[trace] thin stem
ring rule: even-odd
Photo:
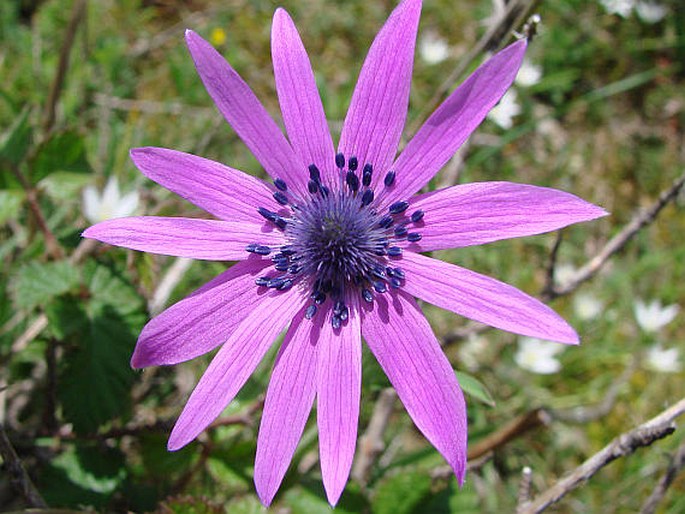
[[[38,491],[32,482],[22,463],[10,441],[5,431],[4,427],[0,422],[0,454],[3,460],[4,466],[9,476],[11,485],[25,500],[29,507],[42,508],[47,508],[47,504]]]

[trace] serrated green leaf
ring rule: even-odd
[[[407,469],[403,470],[380,483],[376,489],[375,495],[372,501],[372,511],[376,514],[410,514],[431,495],[432,479],[427,473]]]
[[[42,143],[31,166],[30,173],[30,179],[33,184],[37,184],[42,179],[55,172],[91,173],[92,169],[87,159],[85,141],[84,137],[76,131],[70,130],[54,134],[48,139]]]
[[[18,218],[20,207],[25,197],[24,191],[20,190],[4,190],[0,189],[0,224],[4,224],[8,220],[12,218]]]
[[[42,263],[34,261],[20,268],[13,282],[13,294],[16,307],[22,309],[31,309],[40,305],[46,305],[55,297],[66,293],[78,287],[80,275],[77,269],[72,265],[65,261]]]
[[[455,371],[459,383],[462,389],[466,394],[479,401],[491,407],[495,407],[496,403],[492,395],[482,382],[470,374],[458,371]]]
[[[136,376],[128,364],[137,337],[122,317],[113,307],[99,309],[96,313],[89,313],[88,323],[85,329],[71,337],[67,346],[58,379],[58,395],[63,411],[65,419],[72,424],[76,433],[93,433],[101,425],[128,412],[130,408],[130,387]]]
[[[269,512],[259,501],[255,496],[243,496],[236,500],[228,503],[226,507],[226,511],[232,514],[265,514]]]
[[[90,294],[90,309],[96,311],[108,306],[115,309],[121,315],[127,317],[132,314],[144,315],[143,311],[144,305],[142,299],[133,286],[114,270],[106,266],[98,264],[93,261],[88,261],[83,268],[84,281]]]

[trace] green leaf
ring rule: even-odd
[[[15,119],[11,126],[0,137],[0,161],[5,161],[13,165],[18,166],[24,159],[31,143],[31,127],[29,123],[29,117],[30,111],[29,107],[25,107],[22,111]],[[3,165],[3,171],[0,175],[0,189],[19,186],[17,182],[9,173],[5,171]]]
[[[76,289],[79,283],[79,272],[74,266],[65,261],[42,263],[34,261],[20,268],[13,282],[13,295],[16,307],[20,309],[31,309],[40,305],[44,306],[55,297]]]
[[[30,179],[33,184],[37,184],[42,179],[55,172],[91,173],[92,169],[87,159],[85,141],[84,137],[77,132],[69,131],[57,133],[41,144],[30,171]]]
[[[405,469],[380,483],[376,490],[372,503],[372,511],[376,514],[410,514],[431,497],[432,478],[426,473]]]
[[[108,306],[124,317],[135,314],[138,318],[146,316],[143,312],[144,306],[142,299],[134,287],[115,270],[88,260],[83,269],[84,281],[91,297],[90,305],[94,310],[102,309]]]
[[[136,335],[122,317],[111,306],[88,313],[86,326],[70,338],[64,356],[58,379],[58,395],[65,419],[73,424],[76,433],[93,433],[103,424],[115,418],[127,414],[131,407],[130,388],[135,376],[128,362],[136,340]]]
[[[11,218],[18,218],[19,210],[25,196],[25,192],[18,190],[2,190],[0,184],[0,224],[3,224]]]
[[[495,407],[496,403],[492,395],[482,382],[481,382],[473,376],[463,372],[455,371],[459,383],[462,389],[466,394],[479,401],[491,407]]]

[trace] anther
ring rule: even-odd
[[[288,199],[286,195],[282,192],[281,191],[277,191],[273,193],[274,200],[275,199],[279,204],[283,205],[287,205],[288,203]]]
[[[397,201],[389,206],[389,210],[390,214],[399,214],[403,212],[407,209],[409,205],[408,202],[404,201]]]
[[[412,222],[416,223],[422,220],[424,216],[424,211],[420,210],[417,210],[412,213],[410,218]]]
[[[384,183],[386,187],[391,187],[393,184],[395,180],[396,174],[396,172],[391,170],[392,171],[388,171],[384,178]]]
[[[271,248],[267,246],[263,245],[259,245],[254,248],[254,253],[265,256],[270,254],[271,252]]]
[[[248,244],[245,249],[247,252],[251,253],[255,253],[255,251],[258,245],[256,244]]]
[[[326,299],[326,294],[322,292],[318,292],[314,294],[313,299],[316,305],[320,305],[324,303]]]
[[[373,295],[370,290],[369,290],[365,288],[362,291],[362,298],[368,303],[372,303],[373,301]]]
[[[284,192],[287,191],[287,185],[285,181],[279,178],[275,178],[273,182],[275,187],[279,190]]]
[[[403,250],[399,247],[395,246],[392,246],[387,249],[387,254],[392,257],[396,257],[401,255]]]
[[[309,320],[313,318],[317,311],[317,306],[315,305],[309,305],[306,310],[305,313],[305,318]]]
[[[353,156],[351,156],[348,161],[348,169],[351,171],[355,171],[358,167],[358,161],[357,157]]]
[[[334,315],[331,319],[331,321],[332,325],[335,330],[339,329],[341,325],[341,319],[338,315]]]
[[[333,310],[334,314],[338,315],[342,312],[345,307],[345,306],[344,302],[340,301],[341,300],[335,302]]]
[[[346,307],[348,306],[343,306],[343,308],[338,316],[340,317],[340,318],[343,322],[347,320],[349,316],[349,309]]]
[[[308,167],[309,172],[310,176],[310,179],[316,182],[320,182],[320,174],[319,170],[315,164],[310,164]]]
[[[272,288],[276,288],[282,284],[283,280],[282,278],[270,278],[267,282],[266,287]]]
[[[381,228],[388,228],[392,225],[394,221],[392,217],[388,215],[384,216],[386,217],[380,218],[382,219],[378,222],[378,226]]]
[[[412,232],[414,233],[409,233],[407,236],[407,240],[410,242],[416,242],[420,240],[421,240],[422,236],[420,233]]]
[[[402,226],[397,226],[394,231],[394,233],[397,238],[402,238],[407,235],[408,231],[408,230],[405,226],[401,225]]]
[[[362,197],[361,202],[363,206],[367,206],[368,205],[373,201],[374,197],[374,193],[372,189],[366,189],[363,194]]]
[[[345,164],[345,160],[344,155],[343,153],[337,153],[335,157],[335,162],[337,167],[340,169],[344,168]]]
[[[382,281],[374,281],[373,286],[374,290],[379,293],[383,293],[387,291],[386,283]]]
[[[401,268],[397,267],[393,270],[395,276],[401,279],[404,279],[405,277],[405,272]]]
[[[396,289],[401,287],[401,282],[399,278],[395,277],[394,277],[390,279],[390,286]]]
[[[269,277],[259,277],[255,279],[255,282],[257,286],[267,286],[269,279]]]
[[[281,284],[276,287],[276,289],[281,291],[290,289],[293,285],[293,281],[289,279],[286,279],[281,282]]]
[[[351,171],[348,171],[346,175],[346,182],[349,188],[354,192],[356,192],[359,188],[359,180],[355,173]]]
[[[372,165],[370,163],[366,163],[364,166],[363,170],[362,179],[362,184],[366,187],[368,187],[371,183],[371,181],[373,169]]]
[[[311,179],[308,183],[308,190],[311,195],[316,194],[318,190],[318,184],[316,181],[312,180]]]

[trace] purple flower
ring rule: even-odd
[[[228,406],[284,327],[288,330],[275,362],[259,431],[254,475],[257,492],[265,506],[271,503],[288,467],[316,397],[322,479],[330,504],[336,504],[349,476],[356,443],[361,383],[361,340],[362,336],[386,373],[415,424],[451,465],[460,483],[464,481],[467,433],[465,402],[453,370],[414,297],[506,331],[571,344],[579,342],[574,330],[548,307],[511,286],[460,267],[424,256],[421,252],[481,244],[502,239],[546,232],[605,215],[605,211],[568,193],[540,187],[504,182],[473,183],[417,195],[480,123],[512,83],[525,53],[526,41],[518,41],[483,63],[432,115],[396,158],[407,110],[421,0],[404,0],[394,11],[372,44],[362,70],[335,151],[306,51],[288,13],[278,8],[272,25],[272,55],[277,89],[288,140],[244,81],[210,45],[191,30],[185,36],[199,75],[220,111],[273,179],[271,184],[210,160],[168,149],[140,148],[130,152],[135,165],[149,178],[214,215],[218,220],[146,217],[109,220],[86,229],[84,236],[135,250],[207,260],[234,260],[238,263],[149,322],[142,331],[132,359],[133,367],[176,364],[221,347],[190,397],[169,438],[169,450],[177,450],[194,439]]]

